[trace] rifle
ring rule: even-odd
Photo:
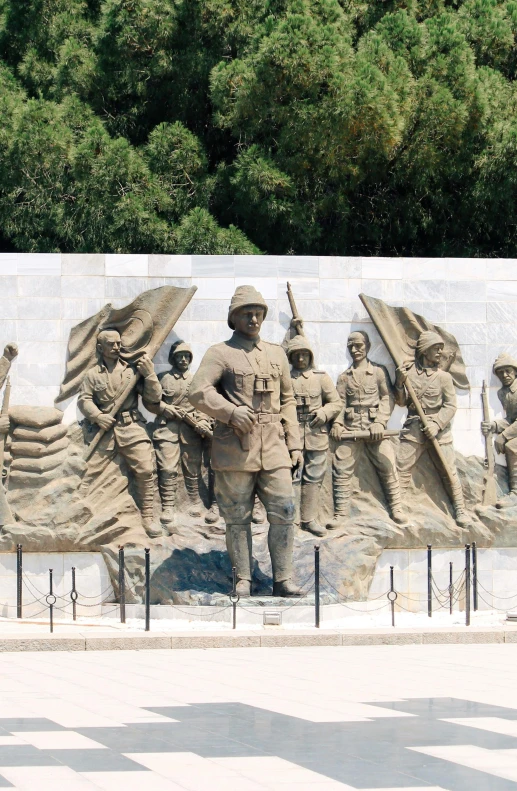
[[[488,506],[494,505],[497,499],[497,491],[495,477],[495,457],[492,439],[492,430],[485,437],[485,453],[484,466],[485,470],[484,481],[483,505]],[[481,393],[483,417],[483,422],[491,422],[490,417],[486,382],[484,379]]]
[[[340,441],[352,441],[364,439],[365,440],[371,439],[371,434],[368,430],[351,432],[344,430],[341,435]],[[383,431],[383,435],[381,439],[386,439],[384,438],[399,436],[401,430],[392,430],[388,429]]]
[[[192,415],[184,409],[170,405],[166,405],[166,410],[174,415],[179,420],[184,422],[188,425],[195,429],[199,429],[200,425]],[[201,432],[200,432],[202,436],[211,439],[213,438],[213,432],[209,429],[203,428]]]
[[[287,295],[292,313],[292,317],[294,321],[302,321],[301,317],[299,313],[295,302],[293,293],[289,282],[287,282]],[[301,325],[296,333],[305,336],[305,333]]]
[[[0,482],[0,525],[4,525],[13,523],[14,519],[9,505],[6,498],[5,490],[2,484]],[[2,416],[8,414],[11,386],[9,377],[7,377],[1,411]],[[3,467],[5,451],[5,445],[6,435],[0,435],[0,471],[3,471]]]

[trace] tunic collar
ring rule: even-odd
[[[301,371],[297,369],[292,369],[291,374],[291,378],[296,379],[303,376],[304,378],[309,379],[313,371],[312,367],[309,368],[303,371]]]
[[[249,352],[253,351],[254,347],[261,351],[263,348],[263,343],[259,336],[258,338],[252,339],[237,331],[234,331],[231,339],[231,343],[237,347]]]
[[[98,364],[98,371],[101,373],[106,373],[110,374],[106,366],[102,360],[100,360]],[[126,361],[121,358],[120,357],[118,362],[122,365],[123,369],[127,368],[128,364]]]
[[[371,362],[368,358],[367,360],[367,364],[365,369],[364,370],[365,373],[369,375],[373,375],[373,367]],[[353,363],[346,372],[349,376],[354,376],[355,373],[358,372],[356,368],[354,368]]]
[[[179,370],[174,367],[172,367],[169,373],[173,375],[175,379],[186,379],[189,373],[189,371],[184,372],[180,372]]]
[[[424,367],[419,361],[415,361],[415,369],[418,375],[424,374],[429,377],[441,370],[437,367]]]

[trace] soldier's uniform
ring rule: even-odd
[[[145,402],[154,403],[160,401],[161,389],[157,377],[154,373],[144,379],[139,379],[137,385],[130,393],[117,413],[115,427],[103,436],[88,464],[88,470],[82,483],[85,489],[110,459],[114,458],[117,452],[124,458],[134,478],[138,505],[144,522],[152,520],[154,493],[152,444],[146,430],[146,421],[138,409],[138,394],[141,394]],[[95,418],[101,413],[110,413],[117,399],[132,376],[133,370],[124,360],[118,360],[123,369],[121,380],[117,372],[110,374],[107,368],[102,361],[90,369],[85,376],[81,388],[78,401],[79,409],[92,424],[91,439],[95,434]]]
[[[289,583],[292,573],[293,521],[294,510],[290,450],[301,450],[295,403],[287,357],[280,346],[234,332],[230,340],[211,347],[206,353],[192,381],[189,396],[193,406],[215,419],[211,461],[215,476],[215,488],[218,505],[226,524],[227,546],[239,580],[251,581],[251,520],[255,491],[265,506],[270,524],[268,539],[275,583]],[[237,288],[231,303],[228,322],[233,330],[232,313],[242,307],[259,304],[267,313],[267,304],[259,293],[249,285]],[[257,421],[249,435],[239,436],[230,424],[234,410],[240,406],[247,406],[255,412]]]
[[[517,377],[509,387],[504,386],[499,389],[497,394],[505,413],[505,418],[495,419],[496,433],[504,437],[504,452],[507,464],[510,494],[515,496],[498,501],[498,505],[514,505],[517,494]],[[497,370],[504,367],[512,367],[517,371],[517,361],[507,354],[501,354],[496,360],[493,367],[494,372],[497,376]]]
[[[438,368],[424,367],[421,362],[422,353],[433,344],[443,342],[437,333],[427,331],[420,336],[416,360],[407,370],[407,377],[414,390],[419,402],[430,422],[437,424],[439,428],[436,438],[451,472],[452,483],[433,451],[431,442],[424,433],[420,419],[405,387],[396,385],[395,390],[396,403],[401,406],[408,406],[408,414],[401,432],[397,461],[401,491],[405,492],[410,482],[413,468],[426,449],[449,492],[455,508],[457,523],[467,520],[461,484],[457,473],[451,426],[452,420],[457,410],[455,387],[451,374]],[[424,344],[423,337],[427,339]]]
[[[388,438],[377,441],[357,439],[337,442],[333,458],[333,480],[335,516],[328,526],[331,530],[339,527],[347,513],[351,492],[351,482],[356,463],[360,454],[365,453],[376,470],[395,521],[402,522],[400,489],[398,480],[395,449],[393,444]],[[386,367],[368,360],[365,369],[356,370],[353,365],[339,376],[337,383],[337,390],[342,400],[342,411],[333,423],[348,431],[353,432],[368,431],[373,423],[380,424],[385,430],[393,408],[392,387]]]
[[[318,525],[319,497],[320,488],[327,468],[327,453],[329,446],[329,424],[341,411],[341,400],[331,378],[326,372],[314,370],[313,366],[314,360],[313,353],[305,336],[296,335],[288,344],[287,352],[289,360],[295,351],[306,350],[312,355],[309,367],[303,371],[292,368],[291,375],[304,458],[301,482],[300,518],[302,527],[318,535],[324,535],[326,531]],[[316,427],[309,425],[318,413],[325,421],[323,425]]]
[[[193,377],[190,371],[181,372],[173,365],[171,369],[158,375],[162,393],[157,416],[154,423],[153,436],[158,468],[158,477],[163,513],[168,515],[162,521],[172,521],[172,513],[175,504],[176,482],[179,464],[181,462],[185,484],[192,508],[198,512],[202,505],[199,495],[199,482],[203,456],[209,453],[210,441],[206,439],[184,420],[170,418],[163,414],[168,405],[186,412],[197,422],[207,423],[207,417],[196,411],[190,402],[188,396],[189,388]],[[174,354],[183,351],[189,352],[192,360],[192,349],[183,341],[170,349]]]

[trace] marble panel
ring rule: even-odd
[[[402,265],[403,279],[408,280],[423,280],[429,277],[431,271],[435,280],[446,279],[446,259],[412,258],[402,258]]]
[[[398,306],[405,304],[404,287],[402,280],[394,280],[385,279],[381,280],[367,279],[363,279],[362,284],[361,291],[368,296],[382,299],[393,305]]]
[[[182,288],[189,288],[192,284],[192,277],[149,277],[147,280],[147,289],[153,289],[165,286],[172,286]]]
[[[497,281],[487,281],[487,301],[508,301],[513,302],[517,301],[517,280],[508,280],[504,281],[501,280]]]
[[[292,277],[289,282],[291,283],[293,293],[296,301],[300,299],[319,299],[320,294],[319,290],[320,282],[317,278],[298,278]],[[277,282],[278,284],[277,299],[285,299],[286,295],[286,289],[287,281],[280,277],[279,277]]]
[[[12,275],[17,276],[17,260],[19,254],[15,253],[0,253],[0,276]]]
[[[464,344],[461,348],[464,361],[467,366],[483,366],[487,364],[487,349],[486,345]]]
[[[264,322],[261,332],[261,336],[263,339],[272,343],[282,344],[285,336],[285,330],[282,326],[275,322]],[[227,338],[228,336],[228,330],[227,332]]]
[[[105,272],[105,255],[101,254],[63,254],[61,263],[62,269],[62,275],[67,276],[74,276],[78,275],[91,276],[104,276]]]
[[[500,344],[501,342],[517,344],[517,324],[507,323],[491,323],[487,325],[487,340],[489,344]]]
[[[517,271],[515,259],[486,259],[486,278],[491,281],[498,280],[508,281],[517,280]]]
[[[28,276],[18,277],[18,295],[21,297],[35,297],[56,298],[61,296],[61,278],[57,276],[33,275],[35,276]]]
[[[487,322],[491,323],[492,322],[500,323],[509,322],[517,322],[517,302],[487,302]]]
[[[442,301],[446,299],[447,291],[447,283],[442,280],[413,280],[404,282],[404,296],[406,300],[422,300],[424,303],[428,301]]]
[[[447,300],[453,302],[473,302],[477,301],[486,302],[486,283],[481,280],[478,281],[449,281],[447,284]]]
[[[319,277],[319,258],[306,256],[280,256],[278,259],[278,278],[294,278]]]
[[[486,303],[478,302],[447,302],[446,307],[446,316],[447,322],[460,322],[462,323],[476,322],[486,323]]]
[[[148,255],[142,254],[135,255],[119,254],[107,254],[105,257],[105,270],[106,276],[113,277],[145,277],[149,274]]]
[[[277,297],[277,278],[269,277],[252,277],[252,283],[265,299],[275,300]],[[236,277],[234,283],[234,288],[245,285],[250,285],[250,277]]]
[[[192,277],[233,277],[235,274],[234,255],[192,255]]]
[[[82,320],[94,315],[106,304],[106,299],[62,299],[61,314],[63,320]]]
[[[18,281],[17,277],[9,275],[2,275],[0,278],[0,294],[2,295],[2,299],[16,299],[18,292]]]
[[[198,299],[196,294],[190,305],[190,319],[195,322],[199,322],[219,320],[227,316],[228,310],[228,304],[227,300],[222,300]]]
[[[349,292],[350,294],[349,281],[345,279],[330,279],[320,280],[320,299],[325,300],[345,301],[350,299]]]
[[[444,279],[453,281],[460,280],[485,280],[487,276],[487,259],[475,258],[443,258],[444,270],[443,275]],[[431,259],[430,264],[433,268],[436,259]]]
[[[3,349],[4,344],[10,341],[18,341],[18,330],[19,322],[12,320],[0,320],[0,350]]]
[[[61,316],[61,298],[48,297],[50,298],[39,297],[29,298],[21,298],[17,300],[17,308],[18,318],[20,321],[29,320],[58,320]]]
[[[191,277],[192,273],[192,255],[149,255],[149,276],[154,277]]]
[[[368,313],[359,298],[354,298],[351,300],[352,304],[352,309],[353,313],[352,318],[353,322],[360,323],[366,323],[371,325],[371,320]]]
[[[320,279],[347,278],[345,279],[355,278],[360,279],[362,276],[362,257],[328,257],[320,257],[319,262],[319,273]]]
[[[192,285],[197,286],[196,298],[201,299],[221,299],[226,300],[228,306],[234,291],[234,278],[218,277],[220,278],[193,278]]]
[[[44,360],[47,364],[59,364],[65,359],[66,345],[58,342],[34,341],[21,341],[19,344],[19,359],[26,364],[33,363],[40,363]]]
[[[339,322],[334,323],[325,323],[320,326],[320,340],[322,347],[328,344],[337,344],[346,345],[348,337],[351,331],[351,323]]]
[[[487,370],[486,366],[467,366],[466,369],[467,377],[472,388],[473,387],[482,387],[483,381],[487,380],[488,382],[487,375]]]
[[[235,276],[240,278],[245,277],[255,277],[255,275],[269,278],[278,276],[278,264],[279,256],[255,255],[234,255]]]
[[[49,320],[45,321],[33,320],[26,320],[24,321],[16,322],[17,328],[17,336],[18,341],[40,341],[43,337],[46,342],[55,342],[61,340],[61,322],[58,320]],[[0,321],[0,329],[2,323]]]
[[[190,322],[188,327],[182,336],[193,343],[201,343],[212,344],[219,343],[225,340],[230,336],[231,332],[228,327],[226,321],[209,321],[201,323],[195,322]],[[175,330],[179,333],[178,326]]]
[[[126,304],[147,289],[147,277],[107,277],[105,283],[105,294],[106,298],[111,298],[126,299]]]
[[[325,371],[329,365],[336,366],[342,371],[349,367],[350,361],[347,356],[346,346],[341,343],[322,343],[320,347],[320,351],[317,362]]]
[[[57,253],[34,254],[26,253],[16,253],[17,274],[28,276],[34,275],[41,276],[57,276],[61,275],[61,254]]]
[[[487,325],[476,323],[467,323],[463,324],[459,323],[451,323],[453,324],[444,323],[443,328],[454,335],[459,344],[482,344],[486,343],[487,337]]]
[[[318,300],[314,300],[296,299],[296,303],[299,313],[304,321],[320,321],[322,312],[322,303]],[[282,323],[285,327],[289,326],[292,316],[290,306],[286,298],[276,300],[277,315]]]
[[[16,298],[10,299],[0,299],[0,319],[18,319],[18,302]]]
[[[345,321],[351,321],[353,317],[352,302],[350,301],[329,301],[323,300],[319,302],[320,310],[320,320],[324,322]]]
[[[27,364],[17,363],[12,370],[14,375],[13,379],[16,384],[22,386],[59,386],[61,380],[62,366],[58,364],[50,364],[44,362],[42,363]]]
[[[403,259],[400,258],[362,257],[362,277],[366,279],[401,279],[403,276]]]
[[[73,276],[65,276],[61,278],[62,284],[61,292],[63,298],[81,298],[104,299],[105,295],[105,281],[104,277],[96,276],[87,276],[75,275]]]

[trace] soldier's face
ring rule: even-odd
[[[100,338],[98,342],[97,346],[104,359],[113,360],[118,360],[120,356],[121,344],[120,335],[116,332],[110,332]]]
[[[369,348],[363,337],[359,335],[351,335],[348,341],[347,347],[353,361],[353,362],[357,363],[366,358]]]
[[[427,349],[424,353],[424,358],[428,364],[432,365],[436,365],[440,362],[442,355],[444,347],[444,343],[438,343],[433,345]]]
[[[309,367],[311,358],[309,351],[305,350],[301,350],[294,352],[291,356],[291,360],[294,368],[301,371],[305,370]]]
[[[182,351],[177,353],[173,355],[174,363],[175,367],[181,372],[185,372],[189,369],[191,361],[191,356],[187,351]]]
[[[251,338],[258,337],[262,324],[264,320],[264,309],[259,306],[244,306],[232,314],[233,322],[237,331]]]
[[[515,381],[517,374],[517,370],[511,366],[505,366],[498,369],[496,373],[501,382],[504,386],[509,387]]]

